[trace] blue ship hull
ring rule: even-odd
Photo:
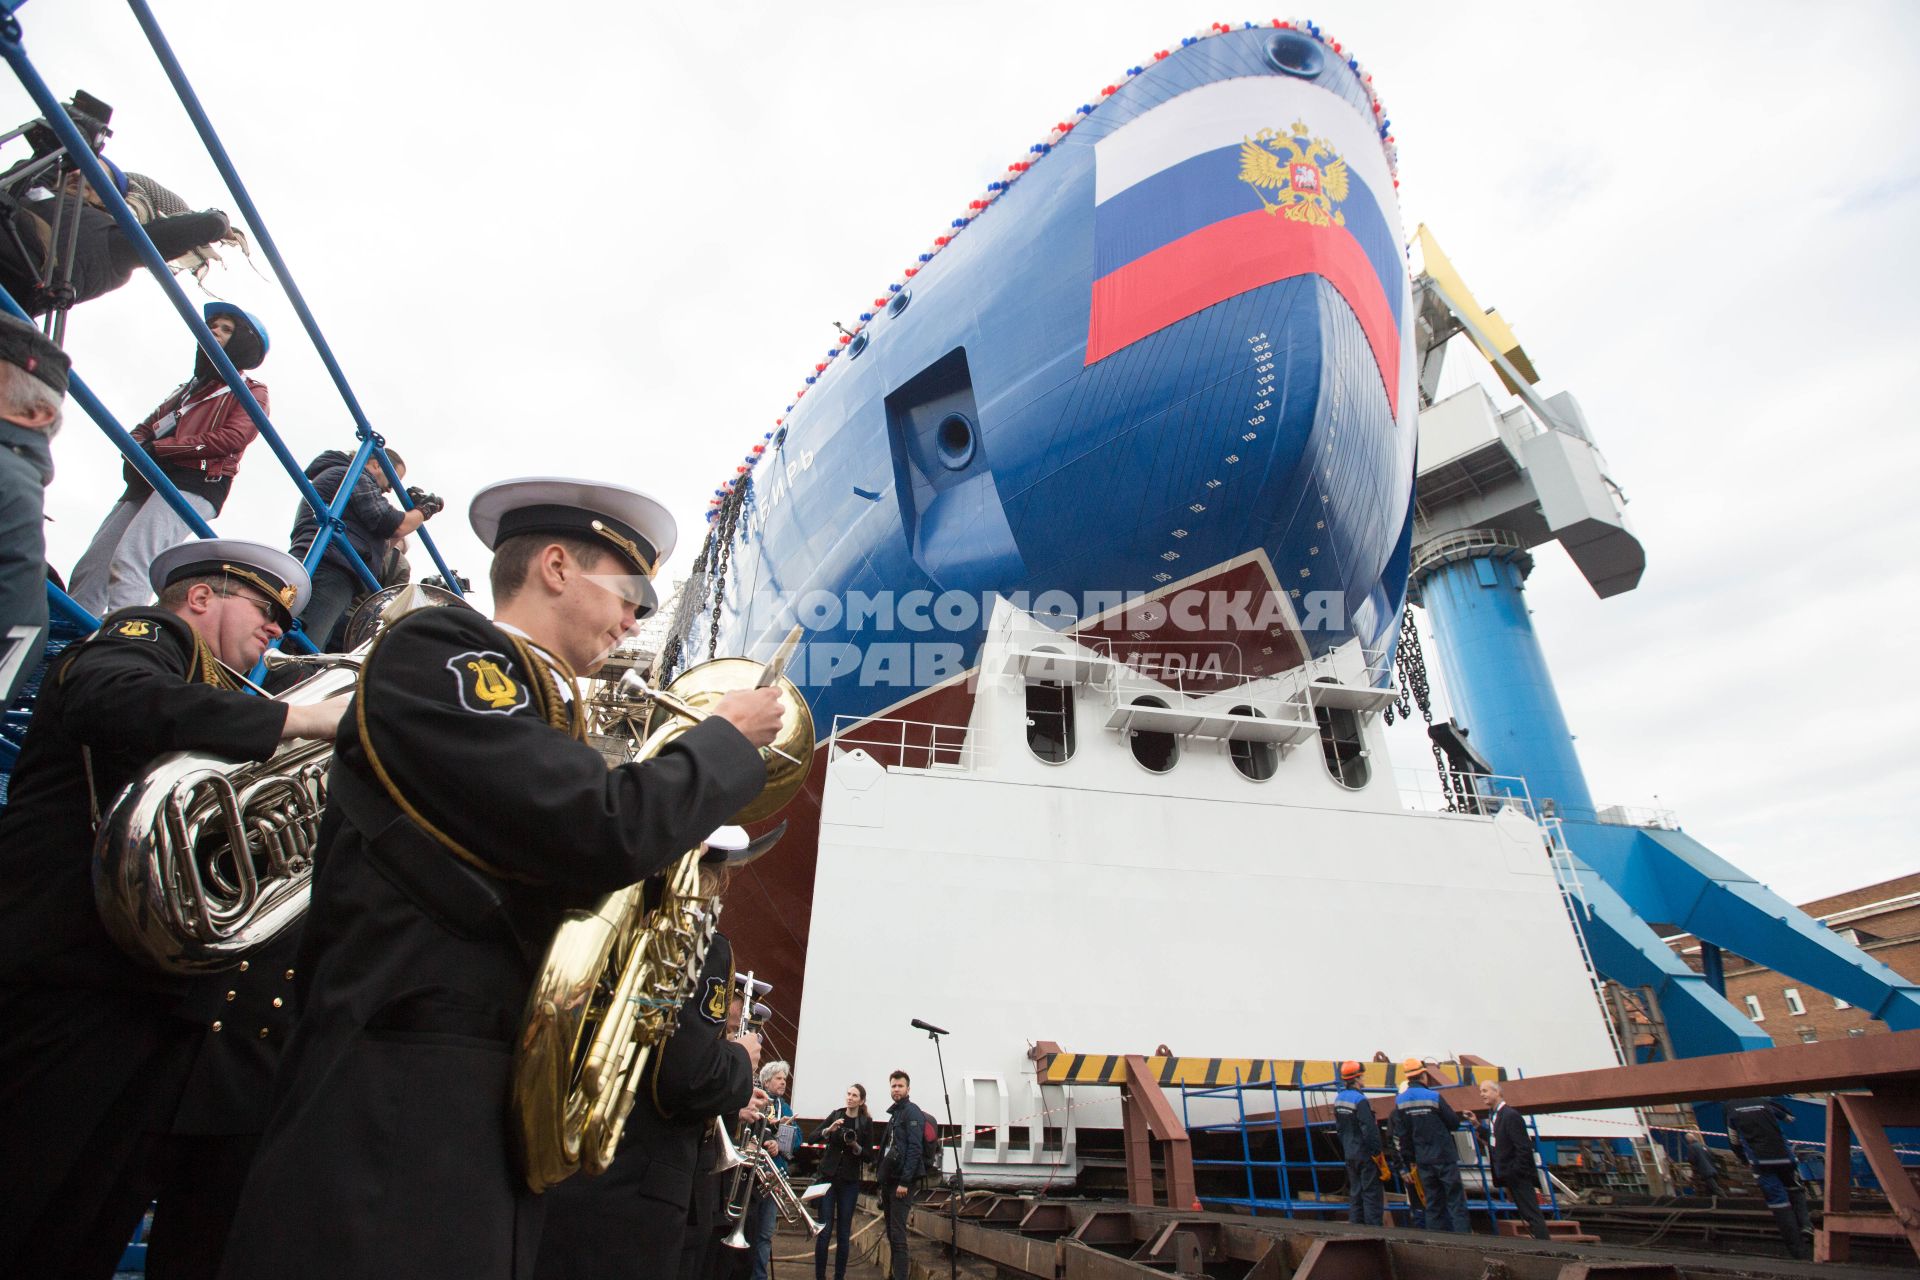
[[[807,630],[795,671],[822,736],[858,717],[944,718],[926,707],[975,663],[994,594],[1008,597],[1066,628],[1116,604],[1143,597],[1223,583],[1255,592],[1248,613],[1185,637],[1232,650],[1238,676],[1266,675],[1355,640],[1383,665],[1396,638],[1407,578],[1415,449],[1408,286],[1391,190],[1349,189],[1348,227],[1375,229],[1371,256],[1392,309],[1389,361],[1334,281],[1314,270],[1251,286],[1091,359],[1103,255],[1135,231],[1098,200],[1100,145],[1193,93],[1230,83],[1233,96],[1269,93],[1289,116],[1303,100],[1315,131],[1337,113],[1378,148],[1377,114],[1355,68],[1309,35],[1262,28],[1224,33],[1169,53],[1107,97],[910,277],[808,384],[755,467],[734,527],[722,512],[706,560],[727,565],[716,652],[768,657],[797,619]],[[800,805],[787,846],[760,871],[768,899],[729,905],[729,926],[758,968],[797,988],[802,973],[815,815]],[[1210,190],[1253,211],[1252,229],[1299,230],[1257,220],[1265,196],[1226,173]],[[713,618],[704,609],[686,620],[686,659],[706,656]],[[1275,41],[1284,63],[1311,40],[1322,66],[1305,78],[1275,65]],[[1187,198],[1178,166],[1153,180],[1169,194],[1147,220]],[[1246,131],[1290,128],[1293,119],[1248,119]],[[1177,159],[1184,143],[1172,135],[1161,146]],[[1404,378],[1396,409],[1387,387]]]

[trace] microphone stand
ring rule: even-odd
[[[956,1145],[954,1192],[948,1200],[950,1234],[949,1249],[949,1280],[957,1280],[958,1218],[959,1203],[965,1192],[960,1153]],[[948,1125],[958,1131],[954,1120],[941,1047],[942,1032],[929,1028],[928,1033],[935,1046]]]

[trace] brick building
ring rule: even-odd
[[[1840,1000],[1726,951],[1722,953],[1726,996],[1779,1045],[1887,1033],[1887,1026]],[[1920,982],[1920,874],[1913,874],[1802,904],[1801,909],[1904,977]],[[1666,939],[1696,971],[1702,968],[1699,941],[1691,935],[1679,935]]]

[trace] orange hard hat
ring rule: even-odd
[[[1410,1057],[1403,1060],[1400,1065],[1401,1072],[1407,1076],[1424,1072],[1425,1066],[1419,1058]]]
[[[1361,1075],[1363,1071],[1362,1063],[1349,1059],[1340,1065],[1339,1072],[1343,1079],[1350,1079]]]

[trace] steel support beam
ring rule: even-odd
[[[1162,1145],[1168,1206],[1184,1210],[1196,1204],[1193,1158],[1189,1136],[1141,1055],[1126,1055],[1121,1096],[1129,1194],[1130,1202],[1147,1207],[1154,1207],[1152,1141],[1157,1138]]]

